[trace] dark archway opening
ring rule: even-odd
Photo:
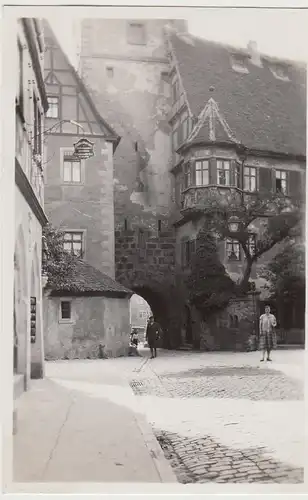
[[[169,331],[169,313],[166,301],[163,296],[159,293],[145,286],[138,287],[133,287],[132,289],[135,293],[143,298],[149,305],[155,320],[159,323],[163,331],[162,347],[166,348],[170,348]]]

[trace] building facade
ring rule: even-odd
[[[16,98],[16,138],[15,161],[15,242],[14,265],[14,380],[15,396],[19,395],[22,391],[29,388],[31,378],[42,378],[44,374],[44,353],[42,303],[41,262],[42,248],[42,228],[47,221],[44,209],[44,179],[45,153],[43,137],[44,125],[44,115],[48,107],[43,77],[44,55],[44,43],[42,27],[40,19],[19,19],[17,32],[18,76]]]
[[[129,305],[130,291],[112,282],[115,276],[114,241],[114,201],[113,156],[120,140],[118,136],[99,114],[81,79],[63,52],[50,27],[45,24],[45,42],[46,46],[44,78],[49,105],[49,109],[46,117],[47,155],[45,199],[45,210],[52,225],[64,231],[64,249],[73,254],[81,260],[76,272],[77,291],[68,285],[65,289],[53,289],[46,294],[44,303],[46,340],[46,355],[50,358],[95,356],[99,345],[104,345],[105,353],[114,356],[123,354],[128,347],[130,329],[129,320]],[[74,153],[74,145],[82,137],[92,142],[95,155],[87,159],[79,159]],[[112,323],[110,310],[115,318]]]
[[[245,49],[234,48],[194,37],[188,33],[184,22],[163,20],[89,20],[84,20],[81,32],[81,72],[95,103],[122,138],[114,159],[115,169],[115,245],[116,277],[124,284],[146,299],[165,332],[165,345],[176,346],[186,341],[193,342],[194,331],[202,331],[202,325],[194,318],[181,283],[183,274],[189,273],[196,236],[203,225],[203,217],[195,215],[195,209],[203,203],[211,190],[219,191],[222,196],[235,191],[245,197],[258,190],[278,190],[293,197],[304,186],[306,154],[306,68],[301,64],[275,59],[259,53],[253,42]],[[234,241],[224,241],[219,244],[220,259],[235,282],[242,277],[245,261],[238,243]],[[263,283],[258,277],[258,267],[271,259],[277,250],[277,246],[263,255],[253,267],[251,276],[260,292]],[[251,247],[258,237],[262,221],[256,221],[251,230]],[[260,310],[249,306],[256,316]],[[228,314],[224,321],[228,330]]]

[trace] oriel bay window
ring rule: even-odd
[[[196,186],[204,186],[209,185],[209,161],[207,160],[199,160],[195,162],[195,172]]]

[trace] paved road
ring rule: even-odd
[[[304,446],[304,404],[303,399],[304,351],[276,351],[273,364],[259,363],[258,353],[202,353],[161,351],[155,360],[148,360],[148,350],[142,350],[143,358],[123,358],[106,361],[106,365],[120,370],[129,380],[132,388],[139,400],[142,410],[153,427],[156,435],[180,482],[185,483],[223,482],[298,483],[303,482]]]

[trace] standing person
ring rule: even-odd
[[[156,321],[155,323],[154,318],[155,317],[151,316],[148,323],[147,328],[146,335],[146,339],[149,345],[151,353],[151,359],[158,356],[157,355],[157,342],[159,339],[159,335],[161,330],[160,326]]]
[[[272,361],[270,357],[271,350],[275,348],[277,344],[275,328],[277,324],[276,319],[274,315],[270,313],[270,306],[267,305],[265,308],[265,314],[260,315],[260,349],[263,353],[262,359],[259,361],[264,362],[265,353],[267,352],[267,361]]]

